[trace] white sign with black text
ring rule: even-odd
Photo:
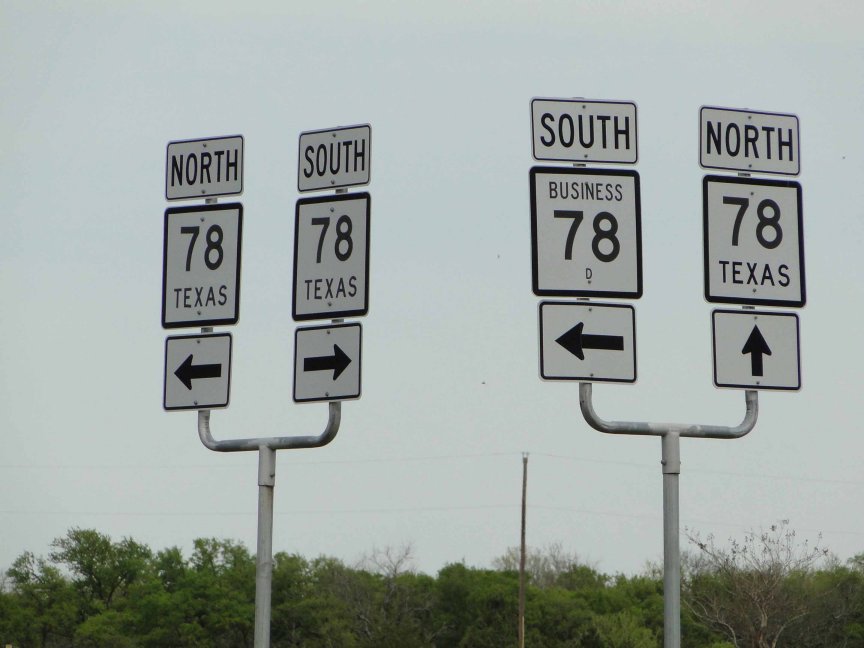
[[[366,185],[370,180],[371,146],[371,126],[367,124],[300,133],[299,142],[298,191],[303,192]]]
[[[300,403],[304,402],[333,401],[359,398],[361,393],[361,324],[351,323],[297,328],[295,332],[295,350],[294,401]]]
[[[792,181],[760,180],[719,176],[706,176],[703,181],[704,282],[705,297],[708,302],[801,307],[806,301],[803,235],[802,193],[800,184]]]
[[[209,409],[228,406],[230,390],[232,336],[227,333],[205,335],[175,336],[166,338],[164,376],[163,407],[167,410]]]
[[[172,200],[241,195],[243,188],[243,161],[244,139],[240,135],[234,136],[169,142],[166,155],[166,179],[165,196],[167,200]]]
[[[796,175],[800,173],[799,124],[798,117],[792,114],[774,113],[703,106],[700,110],[700,143],[699,162],[703,168],[718,169],[751,173],[763,173]]]
[[[531,101],[532,125],[532,150],[535,160],[598,163],[636,164],[638,158],[637,133],[637,110],[634,102],[536,98]]]
[[[540,303],[539,312],[540,346],[540,376],[545,380],[565,380],[589,382],[615,382],[634,383],[636,378],[635,310],[632,306],[578,302],[551,302],[545,301]]]
[[[718,387],[742,388],[746,389],[799,390],[801,386],[799,323],[797,315],[790,313],[779,313],[748,310],[714,310],[712,315],[713,358],[714,362],[714,384]]]
[[[533,290],[537,296],[611,296],[638,299],[642,294],[642,271],[640,193],[639,174],[634,171],[541,167],[534,167],[530,172],[532,259]]]
[[[294,293],[292,315],[295,320],[330,319],[364,315],[368,312],[370,197],[368,193],[360,193],[300,199],[296,202],[293,279]]]
[[[165,211],[163,255],[162,327],[167,328],[208,326],[236,324],[239,316],[241,243],[243,206],[238,203],[208,205],[170,208]]]

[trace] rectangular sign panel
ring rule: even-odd
[[[243,185],[243,157],[244,141],[242,135],[235,136],[168,142],[166,159],[166,180],[165,195],[167,200],[173,200],[238,195],[242,193]]]
[[[718,176],[706,176],[703,181],[704,283],[705,297],[709,302],[800,307],[806,303],[801,186],[797,182],[764,180]]]
[[[361,324],[356,323],[297,328],[295,332],[295,347],[294,402],[309,402],[342,400],[359,398],[361,393]]]
[[[367,193],[299,199],[296,204],[293,277],[294,295],[292,313],[294,320],[330,319],[365,315],[368,311],[369,267],[370,197]]]
[[[166,338],[163,401],[164,410],[206,409],[224,407],[229,404],[232,338],[228,333],[206,335],[184,336],[175,336]]]
[[[371,142],[371,125],[361,125],[300,133],[299,143],[298,188],[300,192],[348,187],[368,184],[370,180]]]
[[[632,102],[536,98],[531,101],[532,125],[532,151],[536,160],[577,162],[635,164],[638,158],[637,135],[637,113],[636,104]]]
[[[611,296],[638,299],[642,294],[642,271],[640,193],[639,176],[635,171],[620,171],[548,167],[533,167],[530,172],[530,181],[533,291],[537,296]]]
[[[241,245],[242,231],[242,205],[238,203],[220,204],[170,208],[165,211],[163,258],[162,321],[163,328],[194,327],[235,324],[239,317]]]
[[[588,382],[636,382],[635,308],[628,305],[562,302],[541,302],[539,311],[540,323],[540,376],[545,380],[566,380]]]
[[[712,314],[714,384],[718,387],[724,387],[763,390],[800,390],[801,384],[799,326],[797,315],[788,313],[761,312],[749,310],[715,310]]]
[[[762,173],[796,175],[800,173],[799,124],[798,117],[792,114],[772,113],[714,107],[701,107],[700,112],[700,165],[704,168],[719,169],[752,173]]]

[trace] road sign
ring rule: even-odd
[[[798,182],[763,180],[717,176],[706,176],[703,181],[704,285],[706,301],[719,303],[752,304],[802,307],[806,301],[804,261],[801,186]]]
[[[242,219],[242,205],[238,203],[168,208],[165,213],[163,264],[162,325],[165,328],[191,327],[236,324],[239,314]]]
[[[174,336],[166,338],[163,407],[167,410],[207,409],[227,406],[229,401],[232,339],[229,333],[186,336]]]
[[[714,310],[712,314],[714,373],[714,384],[718,387],[782,390],[799,390],[801,385],[799,332],[798,318],[796,314],[753,311]]]
[[[799,126],[798,117],[792,114],[762,112],[714,107],[701,107],[700,112],[700,165],[704,168],[719,169],[752,173],[762,173],[798,175],[800,171]]]
[[[633,306],[589,303],[555,302],[544,301],[540,303],[540,376],[546,380],[575,380],[587,382],[636,382],[635,310]]]
[[[333,401],[359,398],[361,393],[361,324],[353,323],[298,328],[295,332],[295,365],[294,398],[295,402]]]
[[[636,104],[632,102],[536,98],[531,101],[532,123],[532,153],[536,160],[635,164],[638,158],[637,135],[637,115]]]
[[[168,142],[166,158],[166,180],[165,195],[167,200],[175,200],[221,196],[234,196],[242,193],[243,179],[243,137],[238,135],[228,137],[200,139]]]
[[[538,296],[611,296],[638,299],[642,294],[641,223],[639,177],[637,172],[590,169],[573,169],[550,167],[533,167],[530,172],[533,291]]]
[[[301,199],[296,202],[293,282],[294,292],[292,313],[294,320],[329,319],[365,315],[368,311],[370,197],[368,193],[359,193]]]
[[[368,184],[370,179],[371,147],[371,126],[367,124],[355,126],[305,132],[300,134],[299,143],[298,188],[300,192],[348,187]]]

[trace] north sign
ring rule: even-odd
[[[244,140],[242,136],[235,136],[178,141],[169,142],[166,155],[166,177],[165,196],[167,200],[172,200],[241,195],[243,188],[243,160]]]
[[[792,181],[760,180],[719,176],[706,176],[703,181],[704,289],[706,301],[720,303],[802,307],[806,301],[803,235],[802,193],[800,184]]]
[[[642,294],[642,272],[640,186],[638,172],[573,168],[535,167],[530,170],[530,182],[533,292],[539,296],[567,296],[640,298]]]
[[[303,192],[366,185],[370,180],[371,144],[371,125],[362,125],[321,130],[301,133],[299,140],[298,191]]]
[[[700,140],[699,162],[703,168],[745,172],[796,175],[800,172],[799,120],[797,116],[790,114],[762,112],[714,107],[701,107],[700,112]]]
[[[370,197],[368,193],[359,193],[301,199],[296,202],[293,283],[294,291],[292,313],[294,320],[330,319],[364,315],[368,312]]]
[[[635,164],[638,158],[637,133],[637,110],[634,102],[536,98],[531,101],[532,127],[532,150],[535,160],[599,163]]]
[[[224,407],[229,404],[232,338],[228,333],[206,335],[184,336],[174,336],[166,338],[163,401],[164,410],[206,409]]]
[[[635,310],[633,306],[589,303],[555,302],[540,302],[539,314],[540,342],[540,376],[545,380],[564,380],[590,382],[616,382],[633,383],[636,379]]]
[[[196,327],[236,324],[239,316],[241,243],[243,206],[238,203],[208,205],[170,208],[165,211],[163,257],[162,324],[163,328]]]
[[[359,398],[361,393],[361,326],[357,323],[297,328],[295,332],[295,348],[294,401],[300,403],[306,402],[333,401]]]
[[[738,388],[760,390],[799,390],[801,386],[799,323],[797,315],[790,313],[779,313],[748,310],[715,310],[712,314],[714,384],[718,387]]]

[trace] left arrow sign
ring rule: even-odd
[[[205,364],[193,365],[193,354],[190,354],[175,372],[175,376],[185,385],[188,390],[192,391],[192,380],[208,378],[217,378],[221,377],[222,371],[222,364]]]

